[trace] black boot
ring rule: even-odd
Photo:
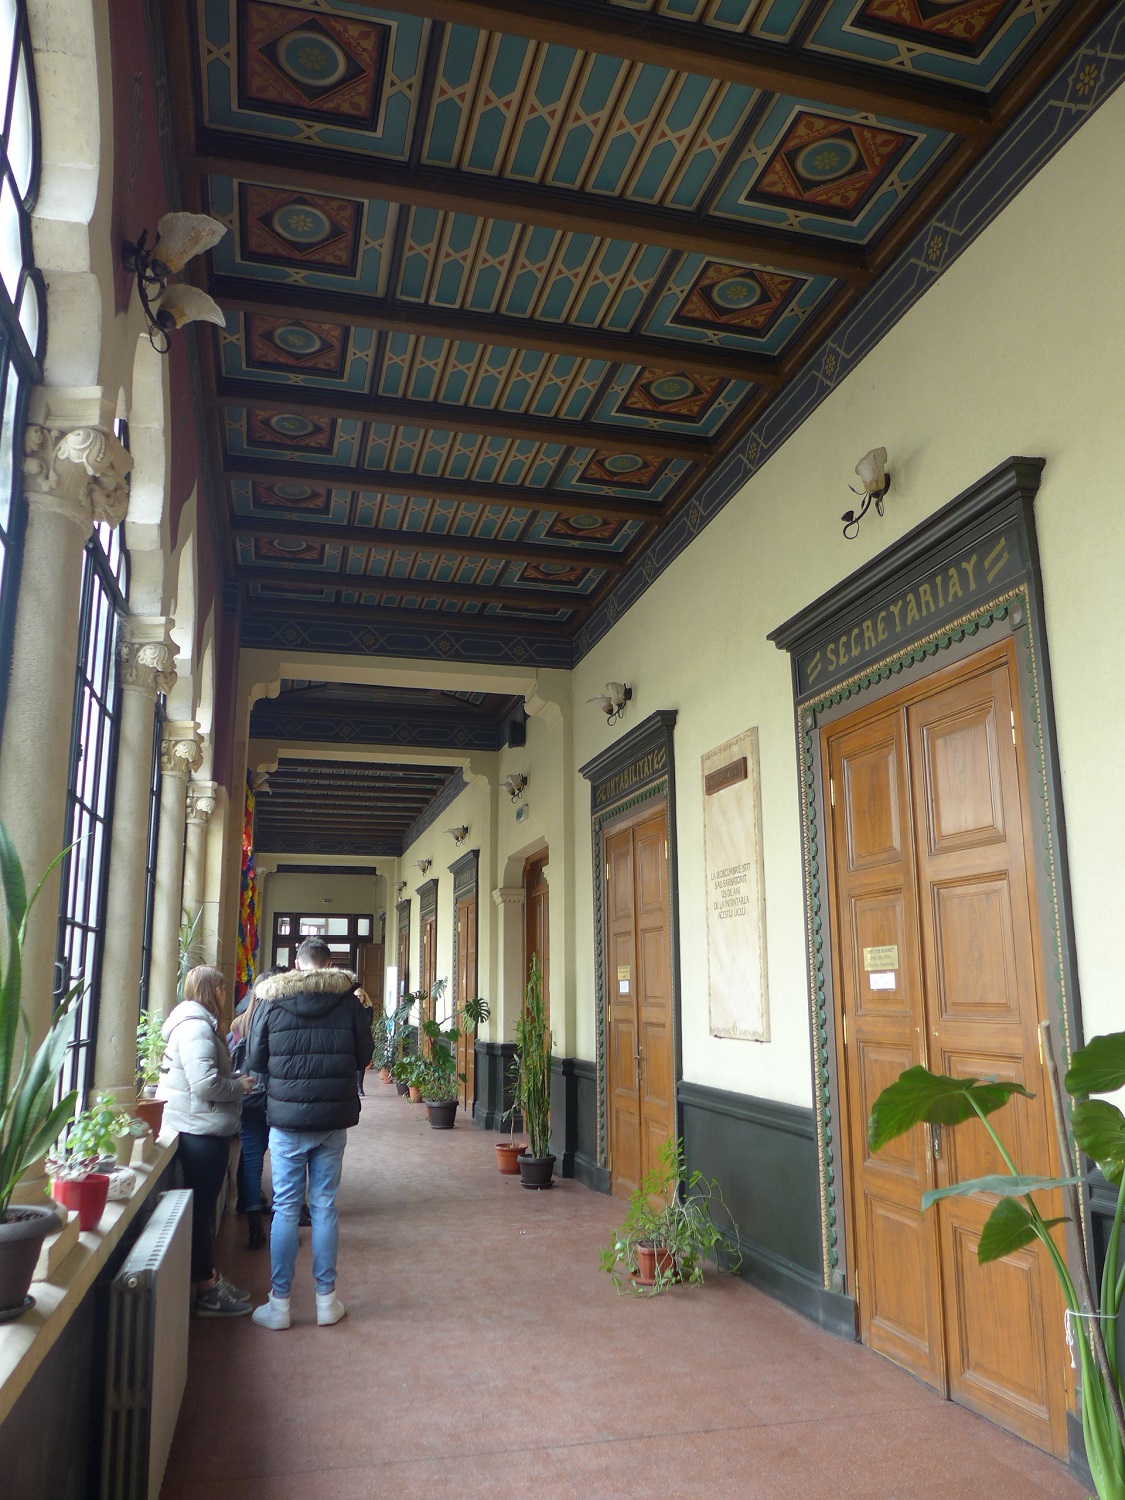
[[[251,1210],[248,1214],[248,1248],[253,1251],[263,1248],[266,1243],[266,1235],[263,1227],[262,1210]]]

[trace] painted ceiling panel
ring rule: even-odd
[[[713,209],[717,216],[784,230],[794,230],[865,244],[881,230],[951,142],[944,133],[877,117],[826,110],[814,102],[778,97],[762,117],[742,157],[729,174]]]
[[[1082,54],[1081,84],[1058,90],[1081,45],[1078,0],[586,0],[570,5],[518,0],[519,35],[482,29],[476,8],[444,0],[436,22],[361,0],[184,0],[190,44],[169,57],[186,207],[209,209],[230,231],[202,265],[228,324],[211,332],[202,374],[224,461],[226,563],[237,570],[248,637],[287,645],[567,665],[668,562],[758,462],[787,396],[838,377],[834,334],[870,302],[872,326],[887,327],[879,298],[918,224],[944,246],[943,206],[1008,139],[1024,151],[1023,126],[1041,86],[1086,109],[1108,52]],[[1094,26],[1110,0],[1082,0]],[[1002,92],[1018,75],[1021,105]]]
[[[833,0],[807,43],[810,49],[982,90],[991,89],[1023,50],[1028,48],[1061,7],[1061,0],[1037,0],[1033,5],[1020,0],[857,0]]]
[[[215,268],[222,274],[348,292],[360,291],[371,296],[384,295],[391,248],[399,215],[398,206],[384,202],[268,186],[214,174],[207,181],[208,209],[231,230],[213,251]]]
[[[203,106],[206,125],[293,142],[341,148],[401,160],[408,156],[429,22],[378,10],[360,0],[333,0],[332,6],[286,5],[267,0],[197,0],[198,42],[204,72]]]

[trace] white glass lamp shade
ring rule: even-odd
[[[613,711],[613,700],[607,693],[601,693],[593,696],[586,701],[597,705],[601,712],[608,714]]]
[[[623,682],[612,681],[606,683],[606,693],[609,697],[615,709],[620,708],[626,701],[627,688]]]
[[[886,489],[888,453],[885,448],[881,447],[868,451],[856,466],[855,473],[860,479],[865,493],[875,496],[880,494]]]
[[[157,320],[163,327],[179,329],[189,323],[197,321],[207,321],[225,328],[226,320],[224,312],[210,296],[198,288],[186,283],[169,286],[161,295],[157,310]]]
[[[226,226],[210,216],[185,212],[175,212],[164,215],[158,224],[157,239],[152,251],[152,259],[165,268],[168,275],[175,275],[195,256],[215,246],[226,232]]]

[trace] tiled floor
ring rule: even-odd
[[[738,1500],[785,1500],[822,1495],[837,1500],[1081,1500],[1085,1493],[1056,1462],[936,1395],[877,1355],[828,1335],[741,1281],[725,1277],[653,1299],[618,1295],[597,1259],[620,1213],[617,1204],[568,1180],[537,1194],[496,1173],[492,1137],[462,1120],[453,1132],[431,1132],[423,1111],[373,1079],[360,1126],[350,1136],[341,1191],[340,1289],[350,1315],[335,1328],[316,1328],[305,1230],[293,1303],[295,1324],[283,1334],[258,1329],[248,1320],[193,1323],[189,1382],[161,1500],[355,1500],[441,1493],[498,1500],[723,1496]],[[225,1273],[264,1298],[268,1283],[268,1255],[244,1250],[245,1220],[228,1219],[220,1252]]]

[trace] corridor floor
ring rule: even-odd
[[[742,1281],[724,1276],[653,1299],[618,1295],[597,1259],[621,1213],[618,1204],[569,1180],[538,1194],[496,1171],[492,1136],[461,1119],[453,1132],[431,1132],[421,1106],[411,1106],[370,1073],[363,1119],[349,1139],[341,1191],[340,1288],[349,1316],[336,1327],[317,1329],[305,1230],[289,1331],[270,1333],[245,1320],[193,1322],[188,1383],[161,1500],[369,1500],[402,1495],[527,1500],[723,1496],[738,1500],[787,1500],[823,1494],[838,1500],[1081,1500],[1086,1493],[1057,1463],[934,1393],[875,1354],[827,1334]],[[220,1267],[261,1301],[268,1288],[268,1253],[245,1251],[245,1220],[228,1218],[220,1241]]]

